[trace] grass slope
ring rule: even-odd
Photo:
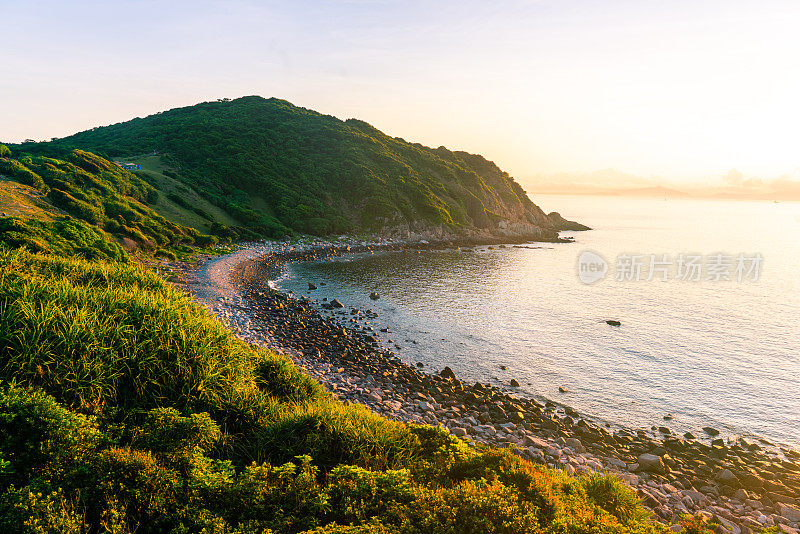
[[[190,186],[174,178],[174,169],[164,163],[162,157],[157,155],[150,155],[131,158],[125,158],[125,161],[140,164],[142,171],[136,173],[159,191],[158,198],[148,206],[167,219],[178,224],[194,228],[201,232],[206,234],[224,227],[236,227],[239,223],[222,209],[210,202]]]
[[[532,224],[551,229],[551,222],[509,175],[481,156],[439,148],[434,149],[388,136],[363,121],[352,119],[345,121],[296,106],[283,100],[249,96],[230,101],[207,102],[80,133],[47,143],[28,143],[11,147],[17,152],[56,155],[72,149],[84,149],[115,157],[158,153],[168,159],[173,177],[183,181],[238,222],[237,236],[248,232],[279,236],[292,230],[312,234],[325,234],[403,226],[422,227],[443,226],[456,230],[467,228],[496,228],[501,221]]]
[[[48,221],[67,214],[47,202],[42,193],[33,187],[8,179],[0,177],[0,217],[18,217],[24,219],[34,219]]]
[[[12,158],[10,152],[0,159],[0,207],[5,215],[0,220],[0,242],[13,247],[25,247],[33,251],[61,254],[80,254],[87,258],[122,260],[127,257],[126,250],[142,250],[150,252],[188,244],[207,246],[216,243],[216,237],[200,234],[196,229],[173,223],[147,206],[157,202],[160,196],[153,186],[109,161],[88,152],[74,150],[60,159],[41,156]]]
[[[525,462],[510,450],[473,448],[442,430],[390,421],[359,406],[339,403],[285,357],[245,345],[180,292],[167,285],[158,275],[135,265],[62,258],[0,248],[0,530],[11,532],[192,532],[463,533],[467,532],[618,533],[665,533],[666,528],[650,523],[631,490],[614,478],[597,475],[575,478]]]

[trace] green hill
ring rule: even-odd
[[[131,261],[128,251],[169,254],[184,247],[211,245],[216,239],[197,230],[207,228],[227,237],[292,230],[421,229],[444,227],[453,232],[519,230],[555,235],[552,224],[533,225],[542,215],[512,180],[480,157],[429,149],[387,138],[362,123],[345,123],[275,101],[250,98],[174,110],[162,129],[150,130],[174,148],[142,156],[144,137],[122,132],[139,121],[115,126],[143,169],[132,174],[109,160],[72,145],[90,146],[89,138],[104,128],[52,143],[0,148],[0,532],[43,533],[125,533],[316,534],[413,533],[666,534],[667,527],[651,521],[633,490],[615,477],[594,473],[579,478],[526,461],[512,450],[470,444],[439,428],[407,424],[380,416],[362,406],[340,402],[285,356],[244,344],[206,311],[152,270]],[[245,106],[286,118],[287,139],[303,139],[292,156],[260,143],[280,130],[277,118],[264,127],[247,137],[229,112]],[[204,133],[220,132],[248,149],[205,146]],[[362,162],[349,181],[335,179],[322,163],[344,168]],[[126,152],[98,144],[90,147],[113,157]],[[195,132],[200,138],[184,144],[176,131]],[[686,534],[711,534],[700,524],[685,529]],[[176,129],[174,122],[184,112],[191,127]],[[302,129],[302,124],[330,124],[331,130]],[[248,169],[247,154],[256,159],[262,174]],[[326,156],[315,156],[328,143],[337,146]],[[394,170],[378,176],[379,162]],[[415,153],[423,163],[407,163]],[[322,144],[310,151],[310,138]]]
[[[202,103],[79,133],[46,143],[28,143],[11,147],[15,152],[59,157],[75,149],[92,151],[112,159],[145,160],[140,176],[160,188],[167,177],[196,193],[205,206],[208,231],[245,238],[250,234],[275,236],[294,231],[313,234],[377,231],[398,235],[435,232],[457,235],[501,235],[553,240],[557,235],[552,221],[527,196],[521,187],[507,174],[481,156],[439,148],[433,149],[386,135],[363,121],[352,119],[345,121],[295,106],[283,100],[253,96],[236,99]],[[193,203],[178,192],[172,198],[188,215]],[[209,204],[224,212],[225,221],[220,214],[208,215]]]

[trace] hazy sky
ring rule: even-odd
[[[481,153],[523,181],[536,173],[577,172],[614,168],[630,173],[688,180],[723,176],[733,167],[750,176],[800,175],[800,1],[569,1],[351,1],[347,2],[165,1],[70,1],[0,0],[0,140],[46,139],[206,100],[254,94],[277,97],[342,118],[359,117],[390,134],[426,144]]]

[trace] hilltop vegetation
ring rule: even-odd
[[[14,248],[23,247],[35,252],[48,252],[64,255],[79,254],[89,259],[125,260],[127,250],[159,251],[184,244],[208,245],[217,242],[215,237],[200,235],[197,230],[170,222],[146,205],[157,201],[159,194],[157,190],[139,177],[96,155],[80,150],[71,151],[59,159],[43,156],[26,156],[15,160],[6,147],[5,156],[0,158],[0,178],[7,184],[20,186],[4,189],[7,197],[12,198],[10,189],[16,189],[17,206],[0,219],[0,242]]]
[[[508,450],[473,448],[442,430],[390,421],[359,406],[340,404],[284,357],[243,344],[204,311],[154,273],[132,264],[108,263],[0,250],[0,530],[11,532],[332,532],[349,533],[430,532],[655,533],[667,530],[648,521],[633,492],[614,478],[598,475],[576,478],[526,462]]]
[[[319,235],[370,230],[442,228],[455,233],[477,229],[494,230],[502,223],[540,228],[543,237],[555,237],[552,223],[509,175],[481,156],[439,148],[433,149],[386,135],[365,122],[353,119],[345,121],[295,106],[286,101],[252,96],[229,101],[207,102],[80,133],[46,143],[28,143],[11,147],[17,152],[58,156],[75,149],[89,150],[113,158],[158,154],[169,168],[162,172],[190,186],[236,221],[239,228],[215,227],[216,234],[243,237],[255,235],[279,236],[294,231]]]

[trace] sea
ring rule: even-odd
[[[563,403],[596,420],[641,430],[664,425],[675,433],[708,437],[701,429],[710,425],[727,437],[745,437],[793,447],[800,447],[800,202],[536,195],[533,199],[541,208],[593,227],[590,231],[561,233],[573,243],[539,243],[431,251],[414,250],[347,255],[331,261],[310,261],[288,265],[274,283],[283,290],[314,299],[337,298],[348,308],[372,309],[379,317],[365,323],[375,330],[381,343],[411,365],[421,362],[430,373],[449,365],[462,380],[496,384],[521,395]],[[318,285],[318,291],[307,291],[309,281]],[[371,292],[380,293],[380,300],[370,300]],[[520,387],[508,386],[513,378]]]

